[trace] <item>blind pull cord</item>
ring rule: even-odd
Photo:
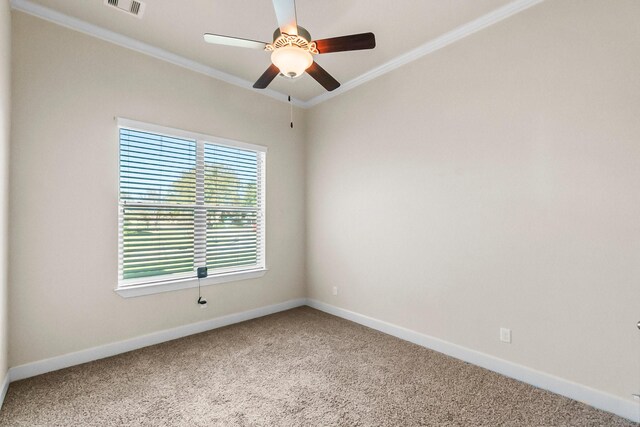
[[[201,278],[206,278],[208,273],[207,272],[207,267],[198,267],[197,269],[198,287],[198,296],[197,305],[198,303],[201,308],[207,308],[207,300],[202,297],[201,292]]]

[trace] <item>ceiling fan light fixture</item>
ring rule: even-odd
[[[313,56],[309,51],[293,45],[276,48],[271,55],[271,61],[280,71],[283,76],[293,79],[299,77],[304,73],[306,69],[310,67],[313,62]]]
[[[209,33],[205,33],[204,40],[208,43],[257,49],[263,49],[271,54],[272,63],[251,87],[258,89],[266,89],[273,80],[280,74],[284,77],[291,79],[297,78],[306,72],[328,91],[332,91],[340,87],[340,83],[312,59],[313,55],[358,50],[372,49],[376,46],[374,34],[370,32],[329,38],[314,41],[308,31],[297,24],[295,0],[272,0],[278,22],[278,27],[273,34],[273,42],[269,43]],[[124,0],[103,0],[107,1],[126,1]]]

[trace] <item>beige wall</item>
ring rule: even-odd
[[[309,112],[307,159],[307,284],[310,297],[629,399],[639,391],[640,336],[634,324],[640,319],[640,83],[640,2],[635,0],[599,1],[548,1],[319,106]],[[499,343],[499,327],[513,329],[513,344]],[[331,286],[339,286],[338,296],[331,295]]]
[[[221,315],[305,296],[311,297],[627,398],[638,388],[640,345],[637,331],[640,266],[640,167],[640,81],[636,78],[640,63],[640,3],[634,0],[617,0],[615,8],[602,1],[565,0],[545,3],[312,109],[291,132],[286,105],[14,11],[13,29],[13,129],[11,158],[10,365],[14,366]],[[206,287],[210,309],[196,309],[193,289],[125,300],[113,292],[117,271],[117,134],[114,115],[268,146],[268,274],[261,279]],[[499,326],[513,329],[513,344],[497,341]],[[0,139],[6,145],[8,127],[5,114]],[[7,22],[5,9],[0,8],[0,22]],[[331,296],[331,286],[339,286],[339,296]]]
[[[11,155],[11,251],[10,366],[14,366],[215,317],[276,303],[304,296],[304,173],[303,116],[296,130],[289,129],[289,105],[14,11],[13,64],[13,147]],[[203,310],[196,305],[197,289],[125,299],[116,294],[117,268],[118,135],[114,115],[267,146],[267,274],[260,279],[209,286],[202,290],[209,300],[209,309]]]
[[[11,60],[11,18],[9,0],[0,0],[0,382],[4,378],[8,365],[7,358],[8,354],[7,343],[8,345],[7,282],[8,277],[7,250],[8,241],[7,230],[8,208],[8,180],[9,156],[11,87],[10,82]]]

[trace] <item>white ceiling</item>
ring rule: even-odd
[[[179,55],[251,82],[255,81],[270,64],[269,54],[263,51],[205,44],[202,35],[207,32],[270,42],[277,24],[271,0],[146,0],[146,8],[141,20],[104,5],[103,0],[31,0],[31,2]],[[487,14],[511,2],[511,0],[296,0],[298,24],[304,27],[317,39],[372,31],[376,35],[377,47],[373,50],[336,53],[316,56],[316,61],[339,81],[345,83],[373,69],[456,28]],[[269,88],[305,101],[325,93],[324,89],[310,77],[306,75],[294,81],[277,78]]]

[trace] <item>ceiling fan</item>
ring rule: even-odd
[[[205,33],[204,40],[209,43],[264,50],[271,52],[272,65],[260,76],[252,87],[259,89],[265,89],[279,74],[287,78],[294,79],[299,77],[306,72],[327,90],[332,91],[339,87],[340,83],[313,60],[313,55],[346,51],[370,49],[375,48],[375,36],[371,32],[312,41],[310,34],[305,28],[297,25],[295,5],[295,0],[273,0],[274,7],[279,27],[274,31],[272,43],[263,42],[227,36]]]

